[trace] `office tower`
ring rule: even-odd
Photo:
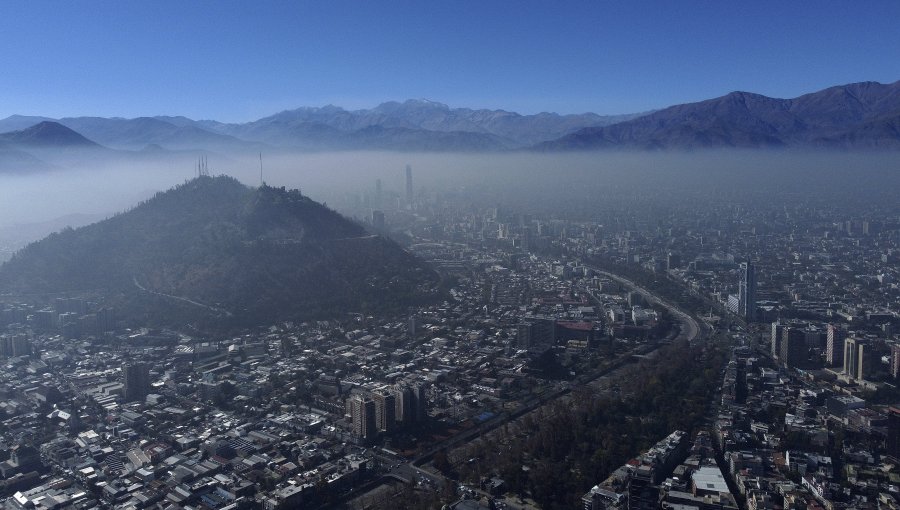
[[[754,265],[748,261],[740,264],[741,273],[741,277],[739,285],[739,313],[746,321],[751,322],[755,319],[756,307],[756,295],[757,285]]]
[[[135,363],[123,366],[125,399],[126,402],[143,401],[149,393],[150,380],[149,379],[149,365],[142,363]]]
[[[351,396],[350,405],[350,409],[353,433],[356,438],[366,441],[370,441],[374,439],[377,434],[376,421],[376,404],[374,400],[359,394]]]
[[[891,346],[890,369],[892,377],[896,379],[896,378],[900,377],[900,345],[896,344],[892,344]]]
[[[411,425],[415,423],[423,423],[427,418],[428,405],[427,394],[427,388],[424,384],[414,383],[402,383],[395,385],[392,393],[395,409],[395,420],[403,425]]]
[[[900,408],[894,406],[890,406],[888,414],[888,429],[886,445],[887,447],[887,453],[896,459],[900,459]]]
[[[804,330],[794,327],[787,327],[782,332],[779,361],[789,368],[801,368],[805,366],[808,356],[808,352],[806,344],[806,336]]]
[[[844,352],[842,373],[852,376],[854,372],[857,361],[857,346],[855,338],[846,338],[844,341]]]
[[[373,398],[375,405],[375,426],[378,431],[389,433],[394,431],[396,423],[396,400],[395,395],[387,391],[377,391],[373,393]]]
[[[406,198],[408,203],[412,203],[413,199],[413,191],[412,170],[410,165],[406,165]]]
[[[382,201],[382,183],[381,179],[376,179],[375,188],[375,207],[381,207]]]
[[[412,404],[413,392],[409,387],[404,385],[398,385],[394,387],[395,417],[396,421],[404,425],[409,425],[414,421],[413,402]]]
[[[872,357],[872,353],[871,348],[863,338],[845,338],[844,359],[844,374],[858,380],[863,380],[871,369]]]
[[[846,330],[834,324],[828,324],[827,328],[826,347],[826,361],[829,366],[834,367],[843,366],[844,356],[844,341],[846,337]]]
[[[810,349],[817,349],[821,352],[823,348],[827,349],[827,331],[822,331],[814,327],[809,327],[804,332],[806,339],[806,346]]]
[[[771,323],[771,355],[773,359],[779,359],[781,352],[781,344],[783,332],[787,327],[787,325],[783,324],[779,321]]]
[[[415,384],[412,389],[413,393],[413,397],[415,417],[415,421],[419,424],[427,420],[427,414],[428,404],[425,385],[421,384]]]

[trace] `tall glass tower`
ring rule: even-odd
[[[412,203],[413,199],[413,189],[412,174],[412,170],[410,165],[406,165],[406,195],[407,203]]]
[[[739,285],[739,311],[746,321],[751,322],[755,319],[757,282],[756,281],[755,268],[750,261],[740,264],[741,272],[741,277]]]

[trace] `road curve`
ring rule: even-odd
[[[657,304],[665,308],[673,315],[677,317],[684,326],[679,336],[684,336],[688,341],[692,341],[698,338],[701,332],[700,327],[696,320],[688,314],[670,302],[666,301],[632,281],[619,275],[588,266],[597,273],[610,278],[633,289],[643,296],[648,302]]]

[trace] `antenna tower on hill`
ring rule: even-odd
[[[205,176],[207,177],[209,176],[208,161],[206,156],[202,155],[198,158],[197,171],[197,177]]]

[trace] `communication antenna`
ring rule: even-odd
[[[262,156],[261,151],[259,154],[260,174],[260,186],[264,185],[263,175]]]
[[[197,171],[197,177],[209,176],[208,163],[206,156],[202,155],[198,158]]]

